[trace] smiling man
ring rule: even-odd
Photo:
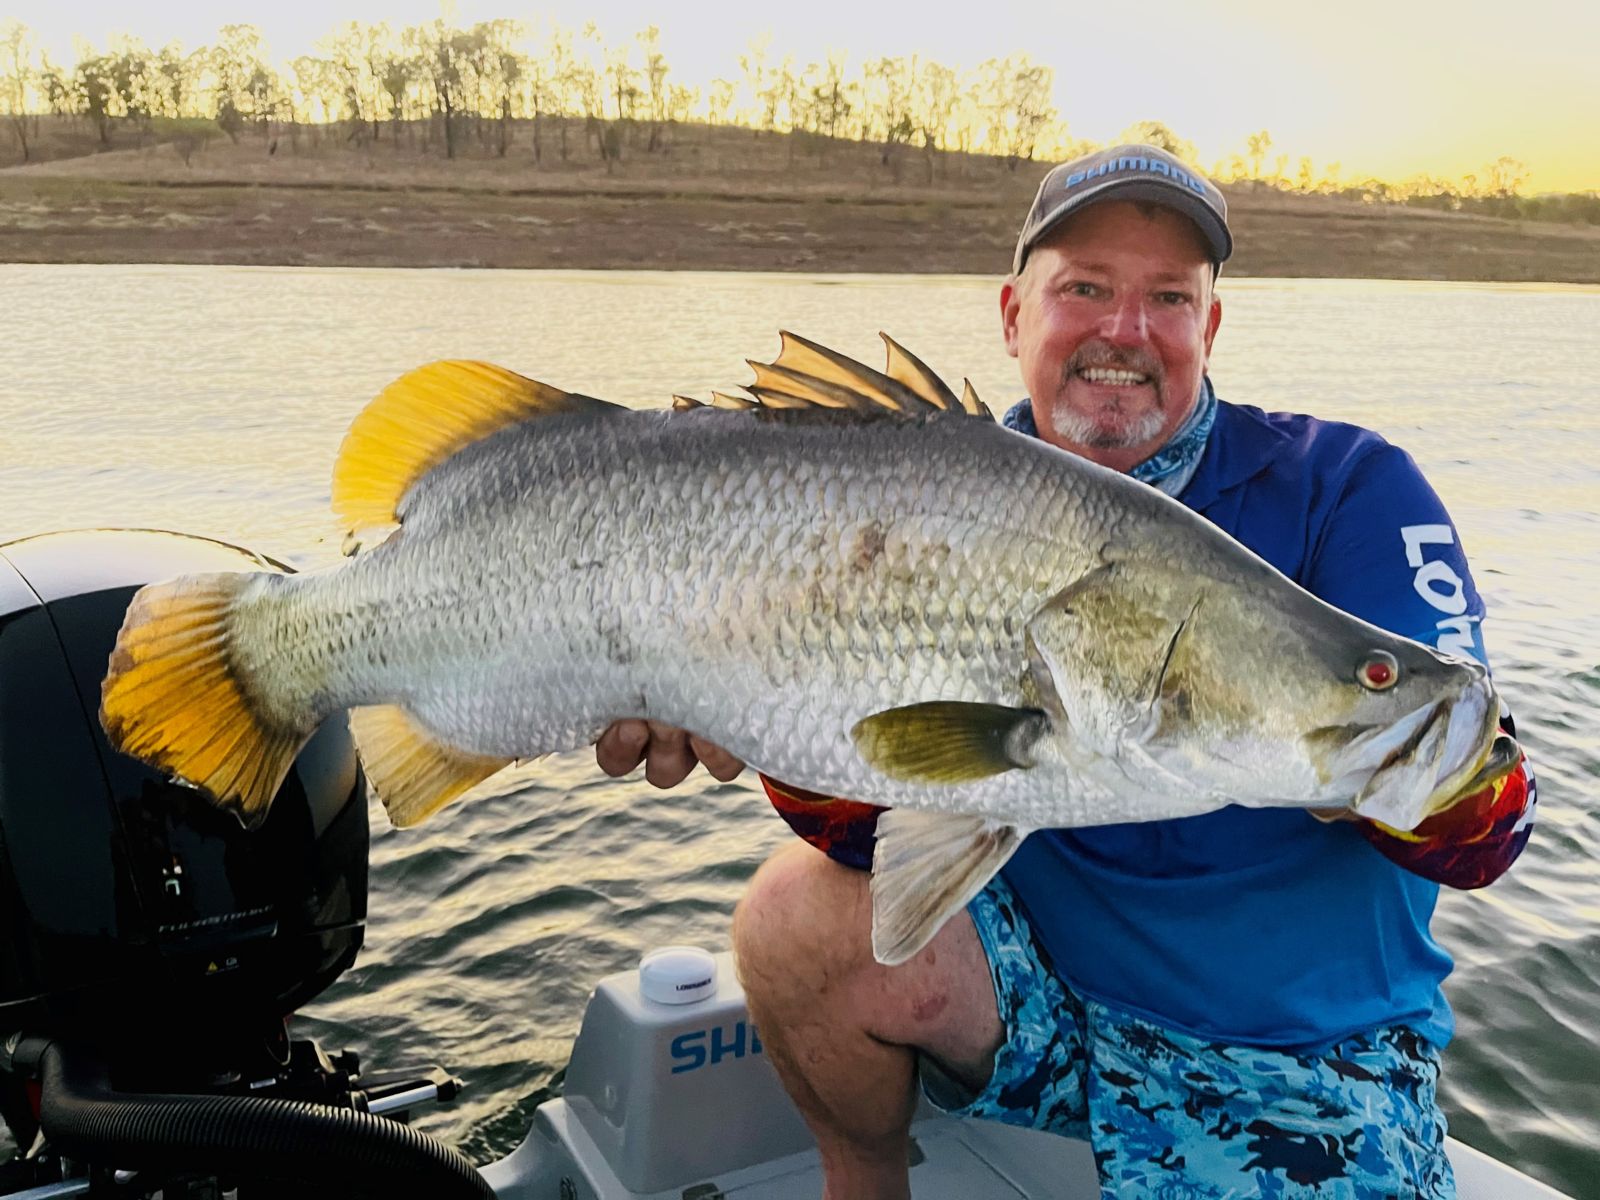
[[[820,1144],[829,1200],[901,1200],[909,1195],[906,1139],[917,1087],[945,1109],[1089,1139],[1105,1196],[1453,1196],[1435,1082],[1453,1021],[1439,986],[1452,965],[1427,928],[1439,886],[1480,887],[1503,872],[1529,837],[1534,790],[1524,763],[1504,781],[1461,799],[1407,835],[1348,814],[1234,807],[1186,819],[1035,833],[994,881],[916,957],[892,969],[872,959],[868,878],[876,809],[763,781],[777,808],[808,843],[780,850],[758,873],[735,918],[735,946],[743,982],[766,1049]],[[1061,165],[1046,176],[1025,221],[1000,299],[1003,334],[1030,395],[1005,414],[1006,425],[1149,483],[1201,513],[1321,598],[1395,632],[1482,659],[1481,606],[1450,518],[1409,457],[1369,430],[1219,401],[1206,370],[1223,311],[1214,284],[1233,247],[1222,193],[1191,168],[1151,146],[1122,146]],[[701,759],[719,779],[737,774],[739,763],[678,731],[626,721],[600,739],[598,761],[615,775],[646,761],[650,781],[671,787]]]

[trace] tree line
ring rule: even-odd
[[[536,40],[522,22],[492,19],[462,29],[444,18],[406,28],[348,23],[282,69],[272,63],[258,30],[248,25],[225,25],[212,44],[190,52],[172,44],[155,51],[133,36],[117,37],[104,52],[85,46],[70,67],[34,49],[28,29],[15,21],[0,27],[0,105],[26,162],[40,113],[88,121],[106,146],[117,124],[166,128],[163,122],[204,120],[235,141],[252,129],[269,139],[278,127],[339,126],[351,142],[377,144],[418,137],[452,159],[469,143],[506,156],[518,123],[531,123],[531,157],[593,155],[612,161],[631,146],[649,154],[666,148],[672,127],[691,121],[880,144],[887,163],[908,147],[986,153],[1017,163],[1064,151],[1065,129],[1051,100],[1054,72],[1023,54],[989,60],[967,72],[917,57],[873,59],[851,72],[840,54],[801,66],[760,40],[739,58],[738,71],[702,86],[679,82],[668,63],[655,25],[622,42],[607,42],[592,22],[578,31],[550,23]],[[570,119],[576,118],[584,143],[576,147]]]
[[[841,52],[803,65],[760,38],[738,57],[736,69],[703,85],[680,81],[667,61],[655,25],[620,41],[607,41],[592,22],[579,29],[498,19],[462,27],[442,18],[406,28],[352,22],[335,29],[309,54],[277,66],[255,26],[227,24],[210,44],[188,52],[175,43],[154,50],[132,35],[116,37],[104,51],[82,44],[72,65],[54,63],[18,21],[0,23],[0,111],[25,162],[32,156],[42,114],[85,123],[104,147],[121,127],[174,144],[185,159],[210,137],[255,135],[272,152],[282,137],[334,135],[361,148],[407,147],[453,159],[464,153],[507,157],[516,141],[535,164],[599,158],[610,170],[625,155],[671,152],[675,131],[689,123],[789,134],[789,163],[805,153],[822,166],[838,143],[868,143],[897,180],[907,154],[921,154],[930,182],[944,152],[992,156],[1011,168],[1033,160],[1058,160],[1094,147],[1072,137],[1053,102],[1054,70],[1021,52],[963,69],[918,56],[878,57],[853,66]],[[1266,129],[1208,169],[1221,183],[1507,217],[1600,223],[1600,193],[1524,196],[1527,167],[1507,156],[1456,182],[1422,174],[1398,184],[1375,179],[1344,180],[1338,162],[1321,167],[1277,151]],[[1145,121],[1124,130],[1120,140],[1152,142],[1196,163],[1195,147],[1160,122]]]

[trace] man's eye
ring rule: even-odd
[[[1162,304],[1176,306],[1188,303],[1189,296],[1185,293],[1174,291],[1158,292],[1158,298]]]
[[[1093,297],[1099,293],[1098,286],[1088,282],[1076,281],[1068,284],[1066,290],[1069,295],[1084,297]]]

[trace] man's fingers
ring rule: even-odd
[[[595,746],[597,764],[607,775],[619,777],[631,772],[643,759],[650,742],[650,728],[643,720],[624,720],[613,723],[602,734]]]
[[[692,735],[689,740],[689,748],[713,777],[722,782],[732,781],[741,773],[746,764],[721,747]]]
[[[648,723],[649,744],[645,760],[647,781],[657,788],[672,788],[682,781],[694,767],[696,760],[689,747],[689,735],[681,729],[652,721]]]
[[[681,783],[700,761],[704,763],[708,772],[719,781],[731,781],[743,771],[744,763],[719,746],[689,734],[684,730],[658,722],[630,719],[613,723],[602,733],[595,746],[597,764],[610,776],[619,777],[627,774],[644,761],[646,780],[656,787],[666,789]]]

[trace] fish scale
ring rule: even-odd
[[[886,420],[798,430],[813,446],[794,447],[801,417],[769,423],[721,412],[538,422],[500,436],[481,455],[434,470],[408,496],[403,533],[338,570],[280,580],[260,598],[308,629],[285,635],[313,663],[353,652],[363,642],[387,646],[386,669],[354,673],[330,703],[344,708],[407,694],[443,739],[489,755],[564,750],[588,744],[640,694],[652,718],[685,725],[784,778],[808,779],[843,794],[867,794],[883,785],[849,741],[849,727],[872,711],[925,699],[1019,702],[1025,620],[1045,599],[1087,569],[1086,538],[1027,538],[992,519],[994,479],[1002,464],[1012,476],[1010,508],[1071,501],[1074,459],[992,426],[952,416],[923,424]],[[461,474],[496,480],[500,501],[463,522]],[[340,592],[386,610],[386,619],[337,625],[321,614],[349,605]],[[765,748],[741,726],[755,710],[764,711]],[[988,788],[998,810],[1019,780],[1000,779]],[[898,788],[897,802],[924,800],[928,788]],[[313,630],[338,628],[322,649],[312,645]],[[801,471],[784,470],[799,452],[814,455]],[[768,478],[772,485],[750,491],[751,476]],[[944,480],[937,493],[915,481]],[[619,665],[625,646],[638,658]]]

